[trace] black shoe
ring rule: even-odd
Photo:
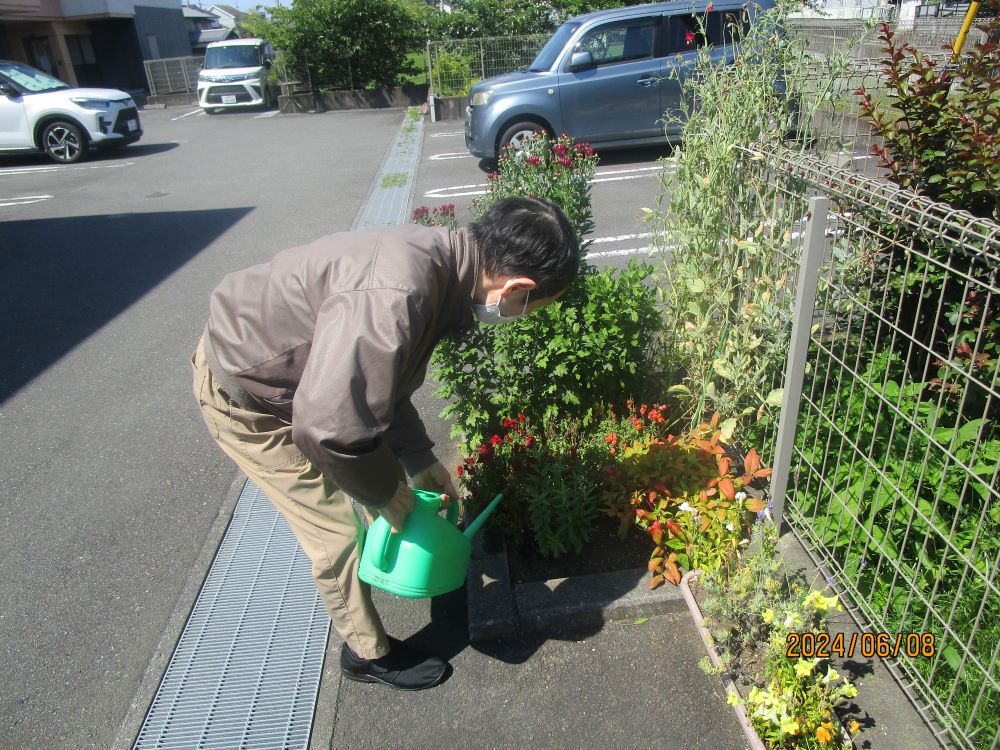
[[[439,658],[410,650],[405,643],[389,636],[390,652],[379,659],[364,659],[356,655],[347,643],[343,644],[340,660],[343,674],[349,679],[361,682],[384,684],[397,689],[411,691],[421,690],[435,686],[445,678],[448,663]]]

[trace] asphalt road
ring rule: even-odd
[[[351,227],[402,119],[401,110],[303,115],[240,113],[208,117],[186,107],[142,112],[145,135],[139,144],[77,165],[55,167],[41,157],[0,158],[0,301],[4,358],[0,376],[0,705],[0,750],[110,748],[189,577],[202,575],[200,553],[236,474],[207,435],[190,394],[189,355],[204,323],[208,293],[226,273],[267,259],[280,249]],[[664,152],[644,150],[606,155],[594,191],[597,263],[621,264],[648,245],[639,207],[653,205],[658,191],[655,158]],[[428,124],[413,205],[456,202],[461,220],[471,197],[455,186],[483,183],[486,175],[478,161],[464,155],[459,122]]]

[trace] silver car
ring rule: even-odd
[[[516,147],[524,137],[539,129],[553,135],[564,133],[603,148],[659,143],[679,133],[679,128],[664,128],[663,112],[679,111],[681,94],[680,78],[695,65],[698,47],[707,47],[711,56],[720,61],[734,59],[734,43],[772,0],[751,6],[740,0],[695,0],[666,2],[600,11],[575,17],[561,25],[527,69],[484,80],[472,85],[465,117],[465,141],[472,155],[494,160],[506,144]]]

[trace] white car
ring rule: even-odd
[[[7,153],[43,151],[53,160],[60,163],[73,163],[84,157],[91,148],[120,146],[137,141],[143,135],[137,107],[129,95],[119,89],[75,88],[41,71],[20,62],[0,60],[0,154]]]
[[[258,38],[243,38],[211,43],[207,47],[202,69],[199,73],[197,86],[199,104],[207,114],[213,114],[222,109],[251,107],[269,109],[276,98],[275,85],[271,71],[274,54],[270,45],[266,40]]]

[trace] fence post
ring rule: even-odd
[[[482,39],[479,40],[481,69],[480,68],[481,77],[486,78],[488,77],[486,73],[485,62],[484,45]]]
[[[819,271],[825,248],[825,233],[830,201],[828,197],[811,197],[809,201],[809,218],[806,224],[796,289],[790,347],[785,371],[783,395],[772,470],[771,497],[772,505],[771,514],[776,526],[781,526],[800,407],[803,383],[818,284]]]

